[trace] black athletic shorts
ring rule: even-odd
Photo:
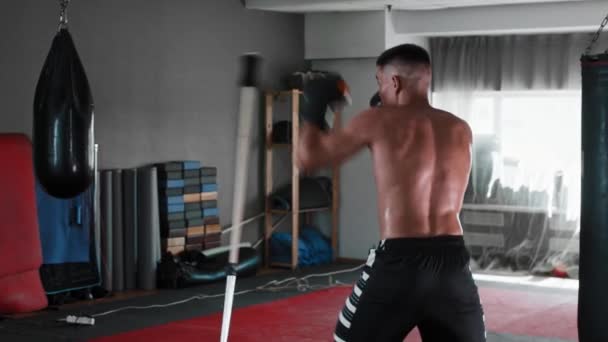
[[[363,341],[367,342],[380,341],[402,342],[414,327],[418,327],[424,342],[476,342],[485,341],[486,336],[483,311],[477,289],[469,267],[469,255],[461,236],[442,236],[429,238],[407,238],[383,240],[377,249],[371,250],[366,265],[339,315],[333,340],[340,342]]]

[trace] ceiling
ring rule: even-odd
[[[340,11],[358,11],[381,10],[387,5],[391,5],[393,9],[402,10],[429,10],[462,7],[488,6],[497,5],[510,5],[532,3],[580,2],[594,0],[244,0],[246,8],[253,9],[286,12],[317,12]]]

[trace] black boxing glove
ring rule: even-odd
[[[381,99],[379,95],[379,92],[376,92],[371,98],[369,103],[370,107],[377,107],[381,106]]]
[[[327,130],[329,126],[325,119],[325,115],[328,105],[334,113],[339,110],[348,103],[350,103],[350,97],[347,84],[339,74],[328,73],[306,81],[303,87],[303,99],[301,105],[301,110],[300,115],[302,120],[312,124],[323,130]]]

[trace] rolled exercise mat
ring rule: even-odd
[[[112,195],[113,223],[113,291],[117,292],[124,291],[125,268],[124,247],[123,209],[122,172],[121,170],[114,170],[112,173]]]
[[[101,248],[101,217],[100,204],[101,196],[101,173],[97,169],[97,147],[99,146],[95,145],[95,151],[96,155],[95,159],[96,163],[95,168],[94,197],[93,209],[94,217],[94,224],[93,224],[95,244],[95,258],[97,265],[97,272],[99,272],[99,278],[102,282],[102,264],[101,257],[102,259]]]
[[[136,280],[137,262],[136,258],[137,248],[137,243],[136,239],[137,233],[137,173],[136,169],[126,169],[122,171],[123,181],[123,194],[124,244],[125,276],[125,290],[131,290],[136,288]]]
[[[146,167],[138,169],[137,181],[138,185],[137,188],[138,192],[137,203],[138,225],[137,229],[138,233],[138,253],[137,257],[138,267],[138,288],[148,290],[156,288],[156,268],[161,255],[160,230],[157,177],[157,172],[155,167]]]
[[[112,183],[112,171],[101,171],[100,190],[100,207],[101,215],[100,219],[101,229],[101,263],[102,285],[104,289],[110,292],[112,291],[113,279],[112,274],[113,276],[113,226]]]
[[[608,53],[595,56],[582,56],[582,149],[583,153],[580,228],[580,264],[578,320],[579,340],[583,342],[594,341],[608,341],[608,330],[606,326],[606,317],[608,317],[608,268],[606,264],[608,258],[608,195]]]

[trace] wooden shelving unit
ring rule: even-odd
[[[266,164],[265,209],[265,259],[266,267],[279,267],[296,269],[298,265],[298,239],[300,228],[300,214],[306,214],[309,221],[309,214],[331,210],[332,218],[331,242],[334,253],[334,260],[337,253],[338,242],[339,178],[339,167],[332,167],[332,203],[329,207],[306,209],[302,210],[299,203],[300,193],[299,185],[300,173],[295,160],[299,143],[299,103],[301,92],[295,89],[281,92],[266,92],[265,97],[266,129],[265,145],[266,149]],[[291,202],[292,210],[278,210],[272,208],[271,197],[273,190],[273,157],[274,149],[288,149],[291,154],[292,167],[291,174],[292,195]],[[291,215],[292,231],[292,254],[291,263],[270,263],[270,255],[269,242],[272,232],[274,215]],[[273,143],[273,129],[274,103],[278,100],[288,100],[291,104],[291,112],[292,134],[290,144],[280,143]],[[341,113],[335,113],[333,127],[341,127]]]

